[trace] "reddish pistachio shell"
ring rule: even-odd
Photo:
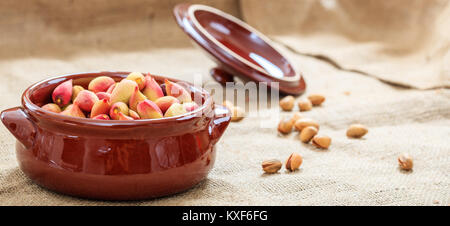
[[[47,104],[41,107],[41,108],[46,110],[49,111],[56,113],[60,113],[61,112],[61,108],[56,104],[52,103],[48,103],[50,104]]]
[[[82,90],[77,96],[74,101],[83,111],[90,112],[93,106],[99,99],[94,93],[88,90]]]
[[[160,88],[162,89],[164,97],[165,96],[167,96],[166,90],[166,86],[165,83],[161,83],[163,84],[160,84]]]
[[[188,103],[183,103],[183,105],[186,111],[189,112],[196,110],[199,106],[198,107],[197,103],[193,102],[186,102]]]
[[[135,120],[133,118],[128,116],[121,112],[119,112],[118,115],[119,115],[118,120]]]
[[[91,118],[93,119],[106,120],[110,120],[110,117],[106,114],[98,114],[100,115],[97,115],[94,117]]]
[[[98,96],[99,100],[105,99],[109,101],[110,101],[111,96],[112,95],[106,92],[98,92],[97,94],[96,92],[97,98]]]
[[[56,87],[53,91],[52,95],[52,99],[54,103],[61,107],[64,106],[68,105],[70,103],[72,96],[73,87],[72,86],[72,79],[62,83]]]
[[[108,114],[111,106],[108,100],[107,99],[104,99],[96,101],[92,108],[90,116],[92,118],[98,115],[103,114]]]
[[[167,110],[164,115],[164,117],[171,117],[181,115],[186,113],[187,112],[183,105],[178,103],[173,103]]]
[[[79,93],[80,92],[83,90],[85,90],[82,86],[78,85],[74,85],[76,86],[73,86],[72,91],[72,102],[73,102]]]
[[[111,103],[121,102],[126,103],[128,103],[131,96],[134,90],[137,86],[136,82],[130,80],[124,79],[116,85],[111,94]]]
[[[140,92],[138,87],[135,87],[135,88],[129,100],[129,108],[135,111],[137,110],[137,106],[139,102],[146,100],[148,98],[145,95]]]
[[[115,87],[117,83],[115,83],[111,85],[106,92],[110,94],[111,94]]]
[[[85,118],[85,116],[81,109],[80,109],[76,103],[74,104],[72,104],[66,107],[66,109],[59,114],[70,116],[76,117]]]
[[[165,81],[166,87],[166,91],[167,95],[172,96],[177,98],[181,103],[192,102],[192,99],[190,93],[180,85],[172,82],[166,79]]]
[[[115,120],[119,120],[119,113],[123,113],[125,115],[129,115],[129,109],[127,105],[125,103],[121,102],[116,102],[118,103],[115,103],[111,106],[109,115],[110,115],[111,118]]]
[[[95,93],[100,92],[106,92],[111,85],[115,84],[115,80],[107,76],[99,76],[101,77],[97,77],[90,82],[87,89]]]
[[[160,109],[164,114],[170,106],[175,103],[179,103],[179,100],[177,98],[170,96],[165,96],[156,100],[155,103]]]
[[[149,100],[154,101],[164,96],[164,94],[159,84],[149,75],[148,74],[145,78],[145,88],[143,91],[143,93]]]
[[[140,119],[140,117],[138,113],[132,110],[129,110],[129,116],[136,120]]]
[[[137,107],[137,111],[141,118],[144,119],[151,119],[162,118],[163,116],[163,114],[157,105],[153,102],[149,100],[145,100],[141,102],[140,102]]]
[[[141,73],[137,72],[133,72],[129,74],[126,79],[131,80],[136,82],[139,88],[139,90],[143,90],[146,84],[144,75]]]

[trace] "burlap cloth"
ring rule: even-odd
[[[54,193],[34,184],[18,168],[14,151],[15,138],[4,127],[0,125],[0,205],[448,205],[450,201],[450,91],[444,88],[449,86],[448,32],[449,4],[445,1],[424,0],[392,1],[267,1],[243,1],[202,1],[245,19],[276,40],[280,48],[305,75],[309,92],[323,93],[327,98],[324,105],[304,114],[317,120],[322,127],[319,131],[334,138],[329,150],[323,151],[301,143],[295,133],[288,136],[277,135],[276,123],[270,128],[260,128],[260,119],[254,118],[231,124],[217,146],[218,152],[215,166],[207,179],[192,189],[173,196],[138,202],[106,202],[80,199]],[[190,81],[192,74],[202,74],[204,81],[211,81],[208,71],[214,64],[198,50],[191,47],[189,40],[176,26],[171,15],[171,8],[179,1],[88,1],[38,1],[23,3],[7,0],[0,3],[0,25],[2,32],[0,39],[0,68],[2,81],[0,85],[0,109],[19,106],[21,93],[31,84],[54,75],[86,71],[112,70],[148,71]],[[264,175],[259,165],[264,159],[277,158],[284,161],[292,151],[303,155],[304,161],[300,171],[289,173],[282,170],[278,175]],[[350,140],[345,135],[346,126],[356,122],[366,124],[370,131],[362,140]],[[408,173],[398,169],[396,157],[403,152],[409,152],[415,159],[414,171]]]

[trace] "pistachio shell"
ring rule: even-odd
[[[364,125],[360,124],[352,124],[347,130],[346,134],[348,137],[355,138],[360,138],[367,134],[368,130]]]
[[[52,103],[48,103],[50,104],[47,104],[41,107],[41,108],[46,110],[49,111],[56,113],[60,113],[61,112],[61,108],[56,104]]]
[[[298,120],[297,120],[294,125],[296,130],[299,131],[306,127],[311,126],[316,127],[314,128],[319,129],[319,125],[315,120],[308,118],[302,118]]]
[[[245,116],[245,112],[242,108],[238,106],[234,106],[232,110],[231,111],[231,120],[232,122],[236,122],[242,120]]]
[[[293,126],[294,122],[289,118],[284,118],[279,122],[278,127],[278,131],[283,134],[287,134],[291,133]]]
[[[52,99],[54,103],[61,107],[66,106],[69,104],[72,98],[73,87],[72,86],[72,79],[69,80],[64,82],[60,84],[53,90],[52,95]]]
[[[138,72],[133,72],[129,74],[126,79],[131,80],[136,82],[139,88],[139,90],[143,90],[146,84],[144,75],[142,73]]]
[[[325,135],[316,135],[312,140],[312,144],[318,148],[324,149],[328,149],[331,143],[331,138]]]
[[[111,97],[111,94],[106,92],[100,92],[96,93],[96,94],[99,99],[99,100],[106,99],[108,101],[110,101]]]
[[[292,110],[294,106],[295,98],[292,96],[287,96],[281,99],[279,104],[282,109],[282,110],[286,111],[290,111]]]
[[[141,118],[144,119],[151,119],[162,118],[163,116],[163,114],[159,108],[155,103],[150,100],[145,100],[141,102],[140,102],[137,107],[137,111]]]
[[[180,102],[177,98],[170,96],[165,96],[156,100],[155,103],[161,110],[164,114],[167,110],[172,104],[176,103],[180,103]]]
[[[99,100],[96,94],[88,90],[84,90],[80,91],[76,98],[75,97],[74,103],[78,104],[79,108],[86,112],[90,112],[91,111],[94,104]]]
[[[184,88],[180,85],[176,83],[170,81],[166,79],[165,81],[166,87],[166,91],[167,95],[175,97],[181,102],[179,103],[185,103],[190,102],[192,101],[191,94]]]
[[[164,115],[164,117],[171,117],[181,115],[186,113],[187,112],[182,104],[176,103],[174,103],[168,108]]]
[[[312,94],[308,96],[308,99],[311,101],[312,105],[316,106],[320,105],[325,101],[325,97],[323,95],[319,94]]]
[[[309,143],[312,138],[318,133],[318,131],[315,127],[311,126],[307,126],[309,127],[306,127],[301,131],[299,137],[300,135],[300,140],[305,143]]]
[[[98,100],[93,106],[91,112],[90,117],[93,118],[98,115],[103,114],[108,114],[110,110],[111,105],[107,99],[101,99],[103,100]]]
[[[110,117],[106,114],[98,114],[100,115],[97,115],[94,117],[91,118],[93,119],[106,120],[110,120]]]
[[[401,154],[398,158],[399,167],[404,170],[411,170],[413,167],[413,159],[409,154],[405,153],[403,154]]]
[[[100,92],[106,92],[111,85],[115,84],[115,80],[110,77],[106,76],[99,76],[90,81],[89,85],[88,86],[88,90],[89,90],[95,93]]]
[[[303,159],[301,155],[296,153],[292,153],[289,157],[286,162],[286,169],[290,171],[294,171],[298,169],[301,165],[303,161]]]
[[[79,93],[80,92],[83,90],[85,90],[82,86],[76,85],[74,87],[73,85],[72,92],[72,101],[73,103]]]
[[[300,111],[308,111],[312,109],[312,104],[310,100],[308,99],[303,99],[298,101],[298,106]]]
[[[121,112],[119,112],[118,115],[118,117],[119,115],[118,120],[135,120],[133,118],[128,116]]]
[[[296,121],[304,117],[303,116],[300,112],[296,112],[292,115],[291,119],[290,119],[293,124],[295,124]]]
[[[66,109],[59,114],[61,114],[69,116],[76,117],[84,118],[86,117],[82,111],[78,106],[76,103],[74,104],[72,104],[66,107]]]
[[[111,94],[111,103],[113,104],[117,102],[119,102],[128,103],[131,96],[132,95],[134,90],[137,86],[136,82],[130,80],[124,79],[116,85]]]
[[[137,105],[142,101],[146,100],[148,98],[145,95],[140,92],[138,87],[135,87],[134,91],[129,100],[129,108],[133,110],[133,111],[137,111]]]
[[[282,163],[279,160],[273,159],[269,160],[266,160],[262,162],[262,169],[267,173],[274,173],[278,172],[281,168],[282,167]]]
[[[147,98],[153,102],[160,98],[164,96],[164,94],[160,86],[155,80],[154,78],[153,78],[149,75],[148,74],[145,78],[145,87],[143,91],[142,92]]]
[[[129,112],[130,117],[131,117],[136,120],[140,119],[140,117],[138,113],[130,109]]]
[[[226,107],[227,107],[231,112],[234,107],[234,104],[231,102],[227,100],[226,100],[224,101],[223,101],[222,105]]]
[[[119,120],[119,114],[120,112],[124,114],[124,115],[128,115],[129,113],[129,109],[127,105],[125,103],[121,102],[116,102],[111,106],[109,114],[111,118],[111,119],[118,120]]]

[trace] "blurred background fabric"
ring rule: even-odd
[[[386,82],[419,89],[450,87],[450,5],[448,0],[398,0],[390,1],[368,0],[285,0],[281,1],[259,0],[218,0],[216,1],[196,1],[196,3],[211,5],[247,21],[251,25],[300,54],[311,55],[330,62],[340,69],[355,71],[374,76]],[[12,0],[5,0],[0,2],[0,28],[3,32],[0,37],[1,57],[17,57],[35,55],[61,55],[68,56],[89,51],[119,51],[142,50],[161,47],[181,47],[190,46],[187,36],[182,33],[173,19],[172,12],[173,6],[183,1],[132,0],[124,2],[117,0],[100,0],[88,1],[66,0],[59,1],[43,0],[20,2]]]
[[[216,164],[208,179],[186,192],[159,199],[135,202],[102,202],[75,198],[54,193],[32,183],[19,169],[15,158],[14,147],[15,139],[4,126],[0,126],[0,205],[256,205],[450,205],[450,90],[450,2],[446,0],[216,0],[189,1],[173,0],[41,0],[27,1],[1,0],[0,5],[0,97],[0,110],[20,105],[20,95],[29,85],[51,76],[88,71],[138,71],[149,72],[190,81],[193,74],[201,74],[205,81],[212,81],[207,71],[215,65],[195,47],[174,21],[172,10],[175,5],[182,2],[205,4],[215,7],[244,20],[271,38],[279,49],[303,72],[308,85],[307,93],[323,93],[327,98],[325,105],[303,114],[319,121],[322,131],[334,139],[329,151],[320,151],[298,141],[295,133],[285,137],[278,136],[275,123],[271,129],[260,129],[258,119],[245,119],[239,123],[232,123],[219,143]],[[304,157],[303,169],[295,173],[282,172],[276,175],[263,175],[259,164],[265,159],[274,158],[284,161],[292,152],[300,152]],[[363,140],[349,140],[344,133],[349,124],[358,122],[369,126],[369,133]],[[396,156],[403,152],[409,152],[415,159],[415,171],[408,173],[397,169]],[[282,112],[283,117],[293,114]]]

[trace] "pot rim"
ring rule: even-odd
[[[132,72],[120,71],[95,71],[91,72],[84,72],[67,74],[56,76],[42,80],[31,85],[22,93],[22,105],[24,109],[38,116],[50,121],[75,124],[77,125],[102,126],[110,127],[111,126],[135,126],[170,122],[175,121],[186,121],[196,117],[197,116],[201,116],[208,106],[212,106],[212,98],[208,91],[200,87],[196,87],[192,83],[181,80],[159,75],[151,74],[154,77],[159,79],[163,78],[175,82],[182,82],[187,84],[191,89],[193,88],[201,92],[205,100],[203,104],[193,111],[179,116],[174,116],[165,118],[155,119],[123,120],[105,120],[86,118],[81,118],[64,115],[45,110],[32,102],[30,98],[32,91],[37,90],[37,87],[53,80],[75,78],[82,75],[99,74],[98,76],[108,76],[108,74],[118,76],[127,75]]]

